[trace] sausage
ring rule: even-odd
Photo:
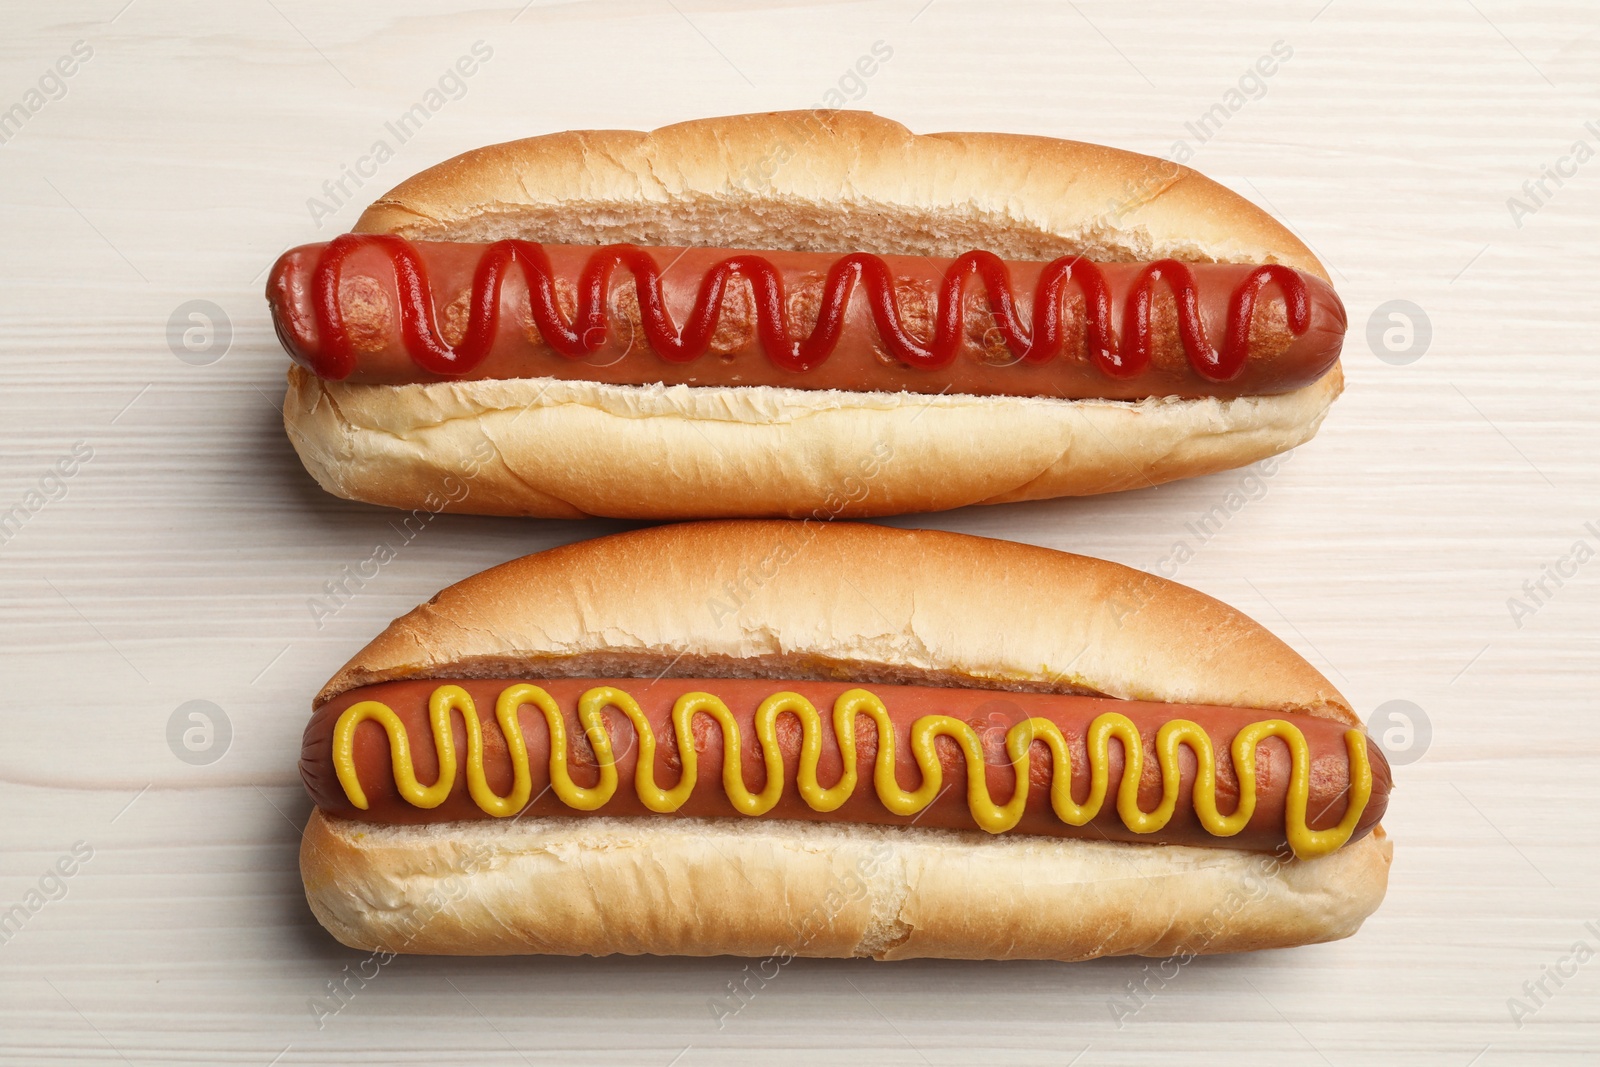
[[[1337,362],[1346,328],[1345,310],[1331,285],[1284,266],[1194,263],[1019,262],[974,252],[960,259],[694,248],[409,242],[391,235],[346,235],[328,244],[302,246],[283,254],[269,276],[267,292],[278,334],[293,358],[321,377],[373,384],[553,376],[615,384],[651,383],[1130,400],[1158,396],[1226,398],[1287,392],[1316,381]],[[1037,312],[1041,277],[1049,283],[1057,318]]]
[[[1057,724],[1071,753],[1073,801],[1086,803],[1091,779],[1086,733],[1094,718],[1110,711],[1127,717],[1137,729],[1145,753],[1137,806],[1153,812],[1162,800],[1163,778],[1156,752],[1157,731],[1172,718],[1195,722],[1211,737],[1215,755],[1217,810],[1232,814],[1241,790],[1230,752],[1234,735],[1248,724],[1285,716],[1245,709],[955,688],[873,685],[864,688],[881,702],[895,728],[895,777],[901,789],[914,790],[923,783],[910,746],[911,723],[930,715],[951,716],[970,726],[982,753],[985,784],[996,805],[1011,799],[1016,778],[1006,746],[1007,731],[1033,716]],[[412,680],[364,686],[344,693],[316,710],[306,730],[300,767],[309,794],[318,807],[334,815],[384,823],[423,823],[491,818],[471,796],[467,785],[468,747],[464,708],[449,713],[458,767],[447,796],[432,809],[412,805],[397,787],[385,727],[370,719],[356,723],[350,736],[352,763],[367,807],[354,804],[334,769],[335,726],[348,708],[375,700],[393,711],[404,728],[418,783],[436,783],[440,767],[429,724],[429,699],[440,686],[458,686],[470,697],[481,728],[484,777],[495,795],[508,796],[514,785],[511,755],[495,717],[496,700],[513,680]],[[571,780],[588,789],[601,782],[597,759],[576,714],[579,697],[598,687],[615,687],[635,699],[656,740],[655,778],[664,789],[678,782],[683,767],[669,718],[676,701],[688,693],[707,692],[723,702],[737,728],[745,788],[759,794],[768,782],[754,719],[760,703],[778,692],[798,693],[815,708],[822,722],[816,780],[824,787],[838,783],[844,766],[831,719],[835,701],[858,687],[846,682],[703,679],[561,679],[532,681],[552,698],[564,724]],[[1192,798],[1198,767],[1192,748],[1180,746],[1178,801],[1170,821],[1154,833],[1138,833],[1126,826],[1115,804],[1125,758],[1122,741],[1113,737],[1106,750],[1109,787],[1101,811],[1081,827],[1064,823],[1051,806],[1052,758],[1045,741],[1035,739],[1029,750],[1029,793],[1015,833],[1272,850],[1284,846],[1291,757],[1287,742],[1270,736],[1257,743],[1258,802],[1253,816],[1236,836],[1214,837],[1197,816]],[[775,730],[784,770],[783,794],[764,817],[968,829],[977,825],[969,807],[966,756],[953,737],[933,741],[945,788],[916,815],[895,815],[880,799],[872,781],[878,734],[873,719],[857,711],[857,786],[834,812],[815,811],[796,789],[803,730],[795,714],[779,713]],[[1307,824],[1313,831],[1336,827],[1346,815],[1351,775],[1344,723],[1292,714],[1310,755]],[[700,711],[691,720],[699,780],[677,814],[708,817],[740,815],[722,783],[723,730],[711,715]],[[529,701],[516,712],[528,753],[531,801],[510,815],[579,816],[551,788],[549,731],[543,710]],[[614,753],[619,785],[595,814],[625,816],[652,815],[633,786],[640,740],[620,704],[608,704],[601,713]],[[1382,818],[1391,784],[1389,768],[1377,746],[1363,737],[1372,780],[1371,794],[1349,839],[1362,837]]]

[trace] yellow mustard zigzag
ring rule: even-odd
[[[333,763],[346,796],[358,810],[369,807],[354,766],[353,742],[356,726],[371,719],[386,730],[395,782],[404,801],[422,809],[438,807],[454,787],[459,762],[449,716],[459,711],[466,727],[468,793],[479,809],[494,817],[514,816],[527,805],[533,789],[527,747],[518,717],[521,706],[532,705],[542,711],[550,733],[549,788],[568,808],[596,811],[612,800],[619,784],[616,757],[601,714],[608,707],[622,711],[632,723],[639,745],[633,784],[639,800],[654,813],[676,812],[696,790],[699,763],[690,724],[697,713],[711,716],[723,735],[722,786],[735,809],[748,816],[766,815],[777,804],[786,783],[775,723],[781,714],[794,714],[803,728],[797,780],[799,796],[816,812],[834,812],[857,788],[856,717],[864,713],[876,723],[878,743],[872,778],[879,801],[893,815],[912,816],[924,810],[942,791],[942,767],[934,748],[937,737],[948,736],[960,745],[966,762],[968,807],[977,826],[991,833],[1010,831],[1020,822],[1030,793],[1029,751],[1035,740],[1046,744],[1052,756],[1051,808],[1063,823],[1082,827],[1101,813],[1109,788],[1110,740],[1120,739],[1125,757],[1114,805],[1124,825],[1134,833],[1155,833],[1167,825],[1175,812],[1180,786],[1179,746],[1190,746],[1199,766],[1191,797],[1205,831],[1222,839],[1244,830],[1257,805],[1256,747],[1270,736],[1284,739],[1292,756],[1284,827],[1290,847],[1301,859],[1330,853],[1350,839],[1371,796],[1372,780],[1364,733],[1353,728],[1344,734],[1352,773],[1349,802],[1339,825],[1315,831],[1306,824],[1311,760],[1307,743],[1298,727],[1280,718],[1245,725],[1234,737],[1230,752],[1239,782],[1239,802],[1231,815],[1218,811],[1214,749],[1210,736],[1195,722],[1173,718],[1159,728],[1155,748],[1163,784],[1162,800],[1152,812],[1140,809],[1138,797],[1145,755],[1138,727],[1124,715],[1107,711],[1091,721],[1086,737],[1091,786],[1084,804],[1072,800],[1072,753],[1060,729],[1048,719],[1033,717],[1011,726],[1004,741],[1017,783],[1006,804],[995,804],[988,789],[981,740],[972,725],[949,715],[926,715],[911,724],[909,742],[922,782],[914,792],[901,789],[896,776],[896,730],[881,699],[860,687],[840,694],[833,707],[833,727],[844,769],[834,786],[823,787],[816,776],[822,745],[822,721],[813,704],[795,692],[777,692],[762,702],[753,723],[766,770],[766,787],[753,794],[743,780],[740,730],[734,715],[718,697],[704,692],[685,693],[670,713],[682,770],[677,784],[668,790],[655,782],[656,734],[636,701],[623,689],[594,686],[581,695],[577,714],[598,764],[600,779],[594,787],[578,786],[569,774],[566,719],[552,697],[540,686],[514,683],[499,694],[495,715],[513,763],[513,787],[504,797],[495,793],[485,780],[482,726],[472,697],[458,685],[439,685],[429,697],[429,721],[440,770],[436,782],[426,786],[417,781],[406,728],[392,708],[374,699],[355,703],[340,715],[333,732]]]

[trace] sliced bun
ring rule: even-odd
[[[308,898],[318,920],[342,943],[361,950],[452,955],[543,954],[628,954],[917,958],[1078,960],[1109,955],[1209,954],[1318,943],[1352,935],[1383,898],[1392,848],[1381,830],[1320,859],[1303,861],[1235,850],[987,835],[983,833],[860,825],[664,818],[585,818],[386,827],[344,820],[314,812],[302,841],[301,861]]]
[[[472,493],[449,510],[549,517],[685,518],[747,515],[856,517],[1121,490],[1237,467],[1309,440],[1343,383],[1337,366],[1319,382],[1289,394],[1229,401],[1162,399],[1138,403],[751,388],[634,387],[533,379],[397,386],[328,383],[293,370],[283,416],[292,440],[313,477],[335,495],[410,509],[477,467]],[[355,230],[430,240],[486,241],[509,237],[582,244],[628,242],[954,256],[975,246],[1029,260],[1077,253],[1108,261],[1172,257],[1192,261],[1283,263],[1327,279],[1312,253],[1282,225],[1238,195],[1178,164],[1097,145],[1007,134],[916,134],[868,113],[819,111],[737,116],[685,123],[653,131],[572,131],[482,148],[433,167],[401,184],[366,210]],[[867,495],[835,510],[829,500],[881,447],[890,450]],[[486,444],[494,458],[484,467],[471,461]]]
[[[800,111],[730,116],[686,122],[650,131],[571,131],[524,139],[472,150],[411,177],[371,205],[353,227],[357,233],[394,233],[415,240],[493,241],[514,236],[567,244],[635,243],[940,256],[953,257],[977,246],[1015,260],[1081,255],[1101,261],[1143,261],[1170,257],[1187,261],[1285,264],[1329,280],[1323,266],[1299,239],[1260,208],[1201,174],[1169,161],[1099,145],[1050,138],[998,133],[915,134],[899,123],[860,111]]]
[[[1292,394],[1227,400],[1068,401],[1032,398],[811,391],[762,387],[619,386],[549,378],[387,386],[324,381],[295,366],[290,371],[284,421],[304,465],[323,488],[339,497],[395,507],[552,518],[868,517],[1134,489],[1237,467],[1297,446],[1312,436],[1343,382],[1339,369]]]
[[[1350,935],[1383,898],[1392,848],[1381,830],[1324,858],[1304,862],[1227,849],[1077,841],[918,829],[755,820],[584,818],[398,827],[343,821],[314,812],[302,846],[302,869],[313,912],[343,943],[367,949],[439,953],[625,953],[1073,959],[1124,953],[1218,952],[1318,942]],[[822,678],[1099,694],[1122,698],[1231,705],[1359,723],[1348,703],[1317,671],[1253,620],[1195,590],[1108,562],[983,537],[843,523],[713,522],[645,529],[556,548],[499,566],[454,585],[392,624],[329,680],[317,704],[360,685],[397,679],[600,675]]]
[[[1360,724],[1349,704],[1318,671],[1263,627],[1235,609],[1186,586],[1110,562],[1005,540],[856,523],[725,521],[661,526],[583,541],[517,559],[466,578],[395,621],[340,669],[318,696],[317,706],[356,686],[413,678],[596,676],[693,676],[815,678],[1094,694],[1126,699],[1222,705],[1315,715]]]

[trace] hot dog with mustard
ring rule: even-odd
[[[1325,940],[1350,934],[1382,898],[1390,852],[1380,824],[1392,785],[1388,765],[1340,695],[1304,661],[1246,617],[1183,586],[1101,561],[964,535],[823,523],[726,522],[646,529],[540,553],[463,581],[396,622],[329,682],[307,727],[300,769],[316,807],[301,860],[313,911],[345,943],[394,952],[767,953],[861,855],[878,857],[861,907],[845,909],[796,952],[818,955],[1074,958],[1121,953],[1212,952]],[[1226,930],[1201,929],[1207,902],[1249,885],[1252,905],[1230,911]],[[468,904],[434,915],[419,896],[446,879]],[[968,896],[984,905],[953,927],[948,914]]]

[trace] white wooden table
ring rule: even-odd
[[[0,109],[22,104],[0,147],[0,514],[21,507],[0,545],[0,906],[27,912],[0,945],[0,1057],[9,1063],[602,1063],[1151,1064],[1161,1055],[1237,1065],[1595,1063],[1600,1014],[1600,953],[1600,727],[1594,714],[1600,534],[1596,374],[1600,164],[1571,154],[1599,147],[1600,16],[1578,0],[1525,7],[1502,0],[1148,6],[900,0],[743,5],[726,0],[480,4],[375,3],[358,13],[300,0],[218,4],[96,0],[69,5],[8,5]],[[1177,577],[1254,613],[1325,671],[1365,714],[1407,700],[1423,712],[1387,823],[1397,847],[1389,900],[1356,938],[1330,946],[1193,962],[1119,1028],[1110,1009],[1146,961],[1058,965],[794,962],[719,1030],[709,1007],[744,965],[734,960],[395,959],[319,1028],[309,1004],[362,958],[327,938],[306,910],[296,869],[297,832],[308,810],[295,767],[310,695],[378,627],[446,584],[509,557],[619,526],[441,517],[319,631],[306,602],[387,534],[391,513],[326,497],[301,470],[278,425],[284,363],[259,290],[279,250],[347,228],[363,203],[414,171],[477,144],[570,127],[652,127],[686,117],[830,103],[829,92],[925,131],[986,128],[1084,138],[1163,155],[1187,141],[1194,165],[1272,208],[1324,257],[1351,311],[1346,393],[1317,439],[1294,454],[1202,545],[1185,526],[1243,483],[1238,473],[1104,499],[1002,507],[894,520],[1037,542],[1149,567],[1186,537],[1197,551]],[[221,308],[232,336],[176,357],[168,317],[196,299]],[[190,700],[220,708],[206,764],[179,759],[168,724]],[[1396,299],[1420,307],[1432,335],[1396,333],[1369,345],[1368,317]],[[428,119],[402,144],[386,126],[421,101]],[[443,76],[477,44],[492,53],[459,82]],[[1259,81],[1243,77],[1276,44],[1293,53]],[[892,53],[868,78],[850,73],[877,42]],[[360,163],[381,138],[395,151],[380,167]]]

